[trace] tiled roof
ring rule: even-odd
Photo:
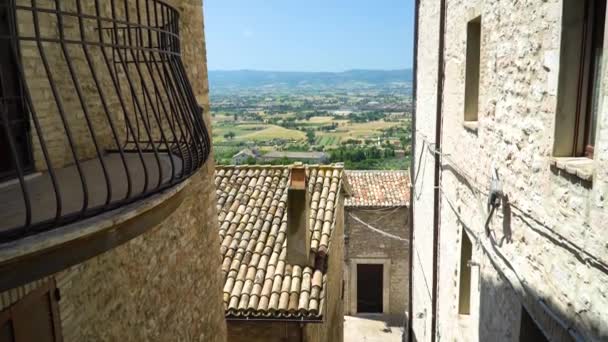
[[[325,266],[332,233],[335,227],[336,213],[342,186],[342,167],[307,167],[311,202],[310,206],[311,250],[315,257],[314,267],[287,264],[286,259],[286,244],[287,212],[286,208],[289,168],[285,166],[230,166],[216,168],[215,179],[222,259],[222,273],[224,281],[223,298],[227,317],[244,317],[280,319],[322,319],[327,277]]]
[[[346,198],[345,202],[345,206],[359,206],[382,207],[405,206],[409,204],[410,194],[409,185],[410,187],[409,171],[346,171],[349,184],[352,192],[350,197]]]

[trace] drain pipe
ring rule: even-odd
[[[413,180],[415,179],[416,131],[417,83],[418,46],[419,12],[420,0],[415,0],[414,7],[414,34],[413,63],[412,74],[413,78],[412,87],[412,130],[411,145],[410,162],[410,189],[409,220],[410,224],[409,231],[409,251],[408,249],[409,265],[408,296],[407,341],[413,341],[413,331],[412,327],[413,319],[413,260],[414,234],[414,203],[415,197]]]
[[[444,85],[444,68],[445,28],[446,6],[446,0],[441,0],[440,6],[439,29],[438,63],[437,72],[436,115],[435,140],[434,153],[435,160],[434,189],[434,207],[433,242],[433,269],[432,298],[432,306],[431,341],[435,342],[437,337],[438,289],[438,271],[440,229],[441,218],[440,211],[440,199],[441,191],[440,192],[441,179],[442,129],[443,93]]]

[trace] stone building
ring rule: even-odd
[[[352,193],[345,201],[345,313],[351,315],[362,313],[384,313],[389,322],[402,325],[407,307],[408,293],[409,249],[407,240],[409,235],[409,176],[407,171],[346,171]]]
[[[246,148],[233,155],[231,159],[232,164],[237,165],[246,164],[250,161],[256,162],[254,161],[261,156],[257,149],[252,149]]]
[[[220,266],[213,178],[213,160],[210,156],[210,123],[205,44],[201,0],[137,1],[15,1],[0,2],[0,151],[0,326],[0,341],[169,341],[174,340],[225,341],[226,329],[221,296]]]
[[[608,258],[605,229],[608,216],[608,107],[607,94],[608,68],[604,57],[606,2],[600,0],[505,1],[417,0],[416,5],[416,34],[414,145],[412,174],[413,244],[411,308],[409,316],[411,341],[608,341]]]
[[[228,341],[343,341],[343,295],[342,291],[344,204],[346,181],[342,168],[338,166],[275,166],[227,166],[216,169],[217,205],[222,258],[223,299],[228,329]]]

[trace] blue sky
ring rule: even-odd
[[[209,70],[236,70],[240,69],[298,71],[341,71],[351,69],[393,69],[410,68],[412,64],[413,34],[413,0],[208,0],[204,0],[205,29]]]

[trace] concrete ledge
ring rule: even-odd
[[[467,130],[472,132],[477,133],[478,129],[478,121],[464,121],[463,123],[463,127]]]
[[[0,280],[0,291],[18,286],[57,272],[95,256],[122,244],[156,226],[178,208],[184,198],[183,191],[190,181],[188,179],[183,182],[162,192],[124,207],[81,221],[5,244],[0,244],[0,273],[4,275]]]
[[[554,157],[550,159],[550,165],[553,166],[559,170],[571,175],[579,178],[586,181],[592,181],[594,170],[594,164],[593,160],[585,157]]]

